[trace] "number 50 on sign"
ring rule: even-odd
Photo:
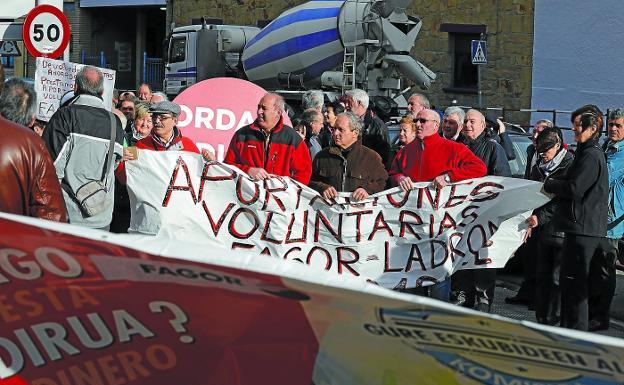
[[[60,56],[68,45],[70,36],[70,29],[68,20],[61,10],[51,5],[44,4],[34,8],[29,12],[23,25],[23,36],[25,45],[29,53],[35,57],[43,57],[56,58]]]

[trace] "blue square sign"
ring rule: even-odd
[[[486,41],[482,40],[471,40],[471,58],[472,64],[477,65],[482,65],[487,64],[487,46]]]

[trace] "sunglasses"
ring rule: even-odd
[[[417,122],[421,122],[419,123],[423,124],[429,121],[435,121],[434,119],[418,118],[413,121]]]

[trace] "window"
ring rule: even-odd
[[[449,60],[451,67],[449,72],[452,74],[449,85],[444,90],[450,92],[476,93],[478,89],[478,67],[472,64],[471,51],[471,40],[479,40],[486,32],[486,25],[442,23],[440,27],[440,32],[447,32],[449,35]]]
[[[186,45],[186,36],[180,37],[173,37],[170,42],[169,59],[169,63],[174,63],[181,62],[185,61]]]
[[[451,86],[455,88],[478,88],[478,71],[477,66],[472,64],[471,57],[471,41],[480,39],[480,34],[468,34],[452,33],[450,35],[453,59],[453,73]]]

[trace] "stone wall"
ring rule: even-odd
[[[497,106],[509,108],[529,108],[531,103],[531,88],[534,4],[532,0],[413,0],[407,13],[423,18],[423,25],[413,52],[414,56],[438,75],[437,80],[426,93],[437,107],[449,106],[454,99],[460,105],[477,106],[477,93],[470,94],[449,92],[442,90],[450,86],[453,66],[448,32],[440,32],[440,25],[444,23],[483,24],[487,26],[488,55],[488,64],[482,68],[483,100],[485,106]],[[304,2],[299,0],[241,0],[242,4],[238,4],[236,0],[172,0],[168,0],[168,13],[173,7],[173,19],[176,26],[191,24],[191,19],[203,16],[221,18],[227,24],[255,25],[257,20],[273,19],[285,10]],[[525,123],[529,114],[514,114],[513,118],[519,123]]]
[[[440,31],[440,24],[445,23],[470,24],[486,24],[486,37],[488,48],[488,64],[482,67],[482,89],[484,106],[516,109],[529,108],[531,104],[533,35],[533,22],[534,8],[532,0],[414,0],[409,9],[411,14],[421,17],[424,24],[412,53],[438,75],[436,82],[426,93],[430,96],[433,103],[440,107],[448,106],[455,99],[459,105],[476,106],[479,98],[476,93],[469,94],[448,92],[443,90],[451,85],[453,68],[451,48],[448,33]],[[520,123],[525,123],[529,116],[523,113],[506,114],[507,119]]]
[[[173,20],[176,26],[179,26],[191,24],[191,19],[201,17],[222,18],[225,24],[255,25],[257,20],[263,20],[272,19],[276,17],[282,12],[287,9],[303,3],[305,1],[289,0],[241,0],[238,2],[234,0],[174,0],[168,0],[168,12],[173,8]]]

